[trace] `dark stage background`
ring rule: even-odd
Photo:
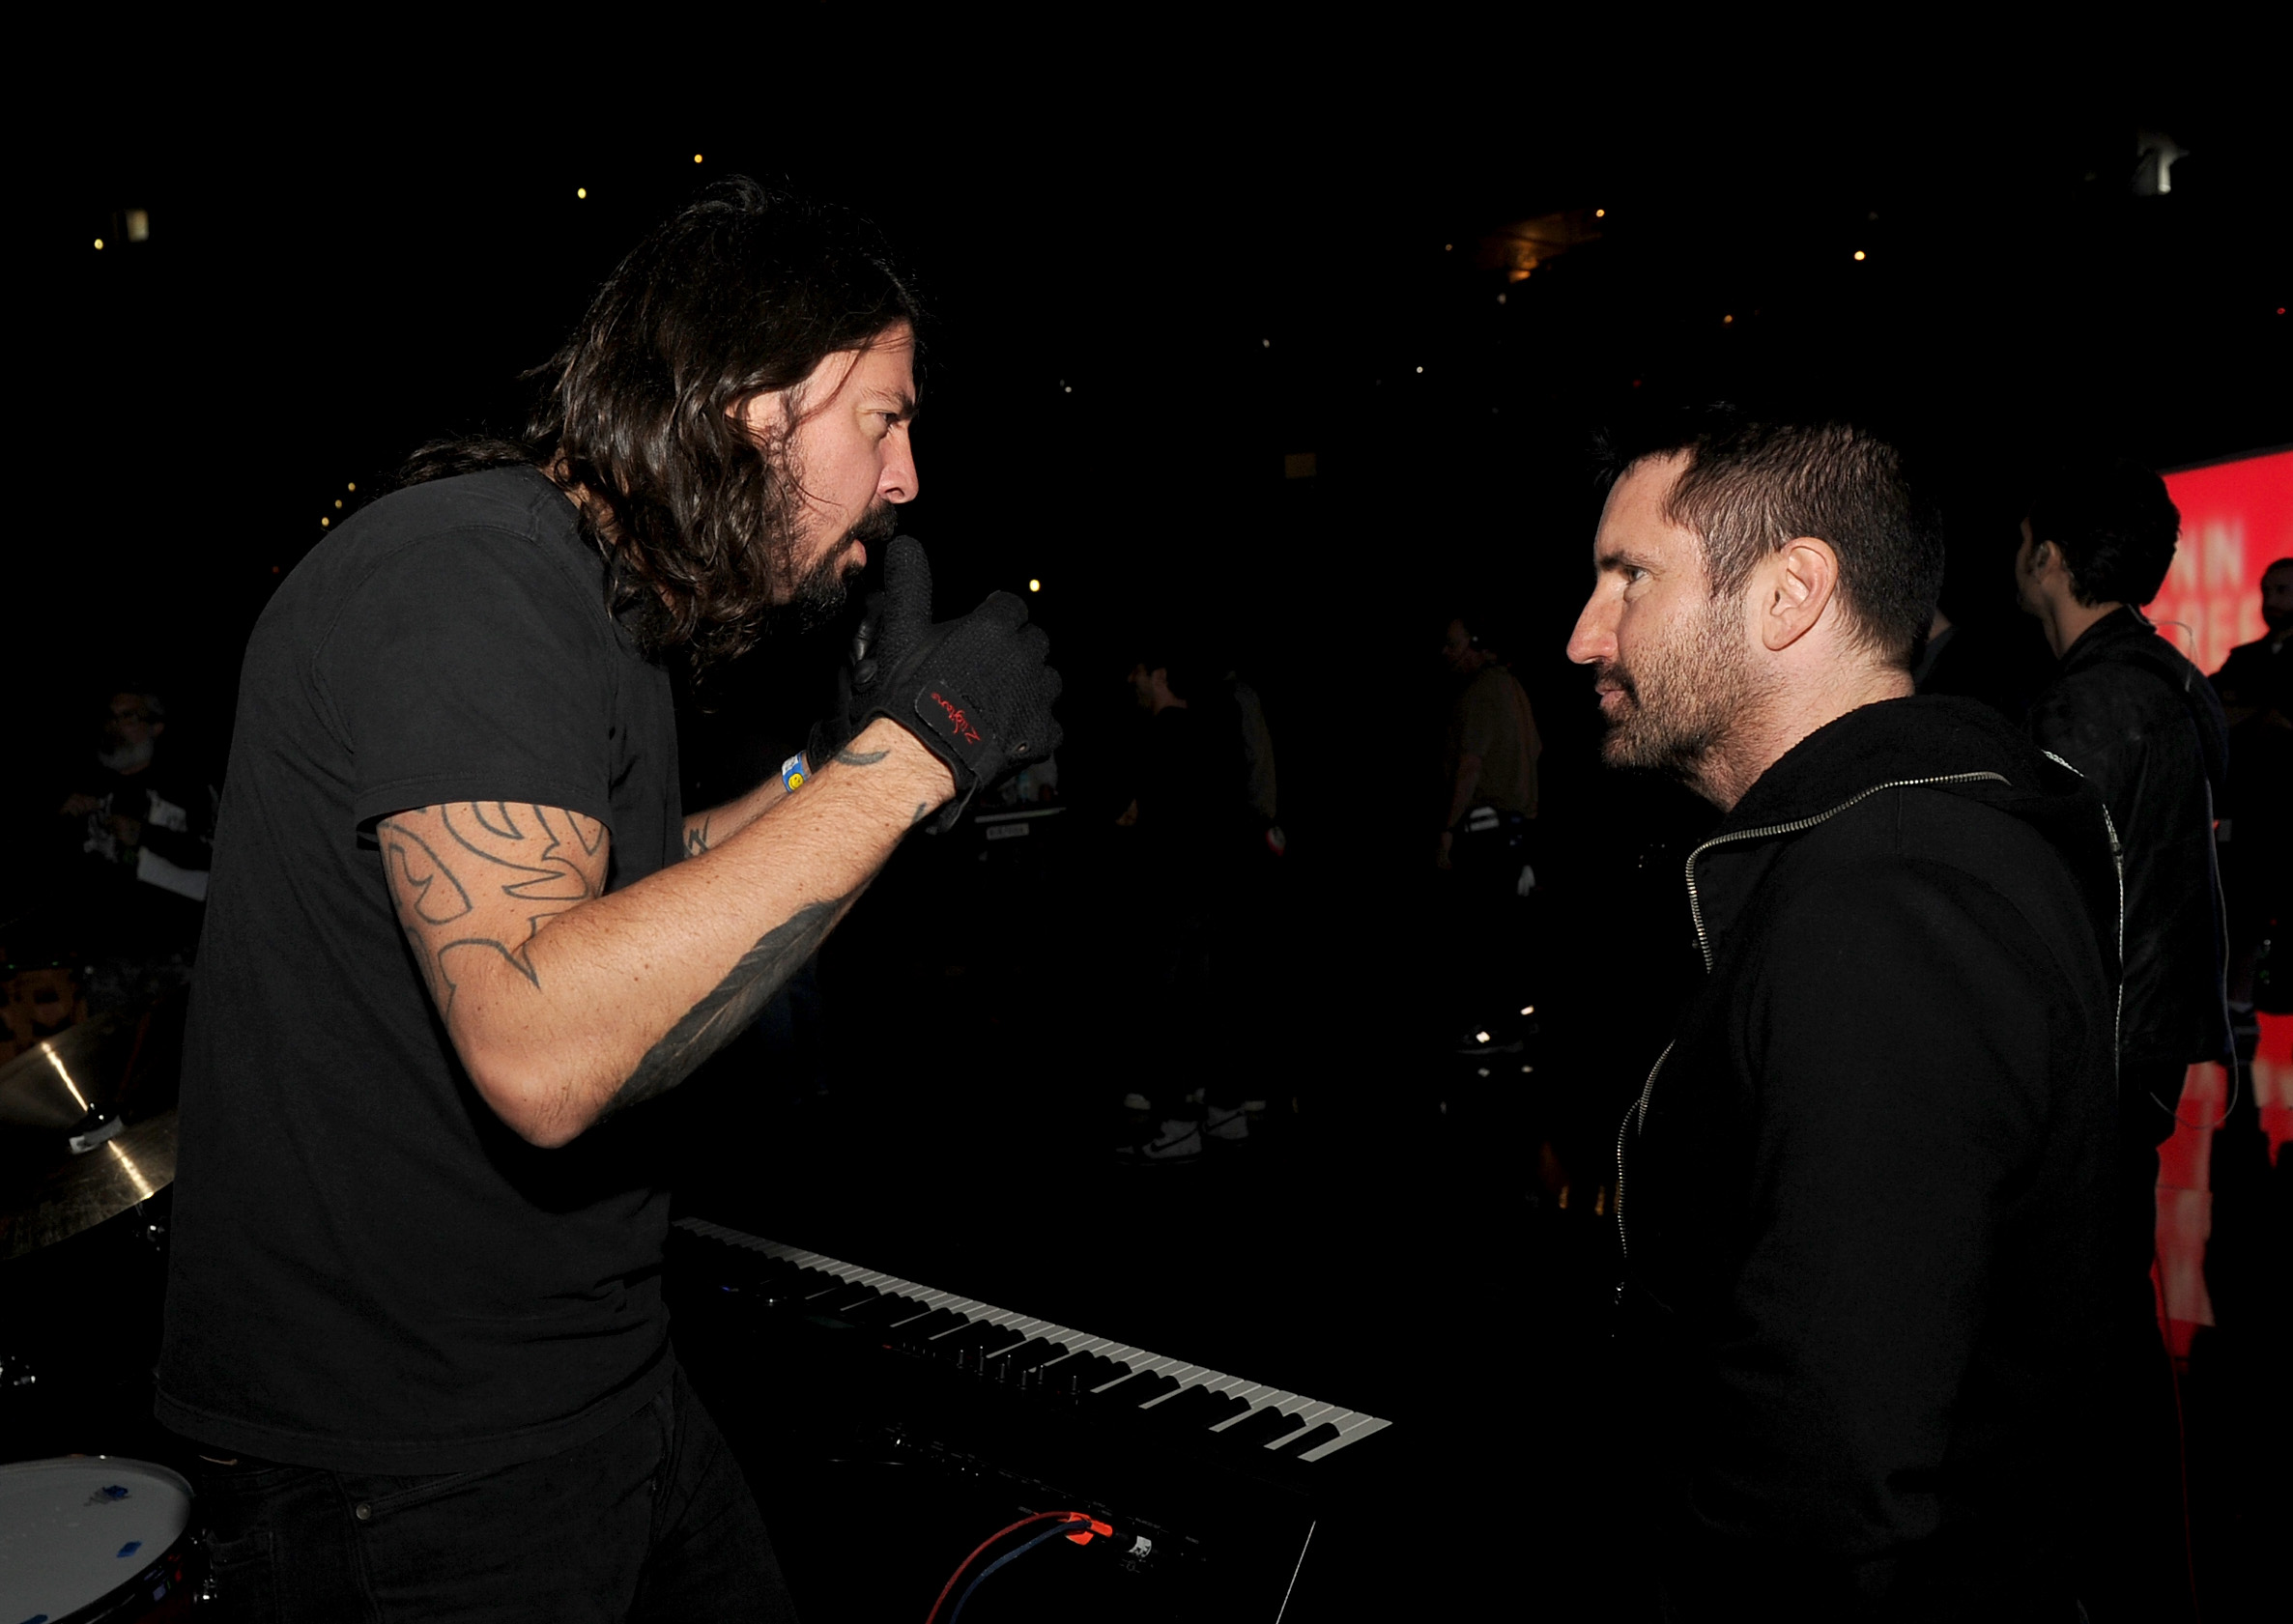
[[[1500,624],[1557,752],[1552,811],[1567,816],[1591,711],[1560,651],[1589,577],[1588,431],[1636,403],[1749,396],[1778,383],[1873,407],[1934,448],[1952,525],[1955,614],[2006,613],[2020,464],[2047,442],[2106,436],[2166,467],[2288,440],[2282,142],[2218,81],[2168,65],[1906,74],[1916,87],[1609,64],[1575,90],[1496,66],[1522,39],[1466,32],[1376,71],[1322,71],[1227,41],[1189,71],[1118,89],[1081,75],[941,72],[920,86],[869,71],[751,115],[634,116],[618,134],[572,119],[520,131],[425,115],[402,89],[299,106],[278,86],[190,109],[129,97],[56,151],[72,214],[43,222],[39,347],[53,360],[34,477],[57,495],[11,550],[21,749],[53,746],[68,694],[122,663],[169,685],[219,753],[244,634],[283,572],[425,438],[519,421],[527,385],[620,251],[713,174],[781,177],[870,212],[916,265],[934,310],[911,528],[930,544],[950,604],[1034,579],[1073,689],[1120,678],[1117,627],[1180,614],[1218,635],[1266,694],[1281,729],[1286,822],[1305,840],[1361,833],[1362,797],[1413,728],[1441,619],[1467,602]],[[2144,195],[2140,139],[2178,150],[2164,195]]]

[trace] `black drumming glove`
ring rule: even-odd
[[[1048,638],[1029,622],[1024,603],[1009,592],[992,593],[974,612],[956,620],[932,622],[932,573],[922,544],[903,534],[891,541],[886,556],[884,592],[870,602],[840,689],[843,714],[837,723],[848,740],[877,715],[897,721],[951,768],[957,792],[935,825],[942,832],[954,824],[976,791],[1050,754],[1063,738],[1052,708],[1062,689],[1058,673],[1047,665]]]

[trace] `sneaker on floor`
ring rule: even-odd
[[[1171,1119],[1163,1121],[1138,1138],[1117,1147],[1115,1154],[1117,1161],[1130,1165],[1182,1165],[1199,1161],[1204,1150],[1203,1126],[1199,1121]]]
[[[1203,1131],[1206,1139],[1225,1144],[1247,1143],[1250,1132],[1247,1107],[1224,1107],[1213,1105],[1207,1108],[1207,1118]]]
[[[1152,1100],[1141,1093],[1132,1090],[1125,1096],[1122,1102],[1123,1109],[1130,1112],[1144,1114],[1152,1112],[1154,1108]]]

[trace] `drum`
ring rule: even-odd
[[[0,1465],[0,1619],[10,1624],[127,1624],[177,1618],[188,1610],[200,1576],[192,1570],[196,1553],[190,1528],[191,1488],[184,1478],[158,1465],[90,1455]]]

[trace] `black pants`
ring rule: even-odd
[[[653,1402],[599,1439],[543,1459],[485,1471],[412,1476],[344,1473],[244,1458],[227,1467],[215,1462],[228,1451],[199,1447],[197,1513],[210,1530],[219,1621],[377,1624],[401,1620],[793,1620],[794,1612],[751,1492],[724,1439],[680,1372]]]

